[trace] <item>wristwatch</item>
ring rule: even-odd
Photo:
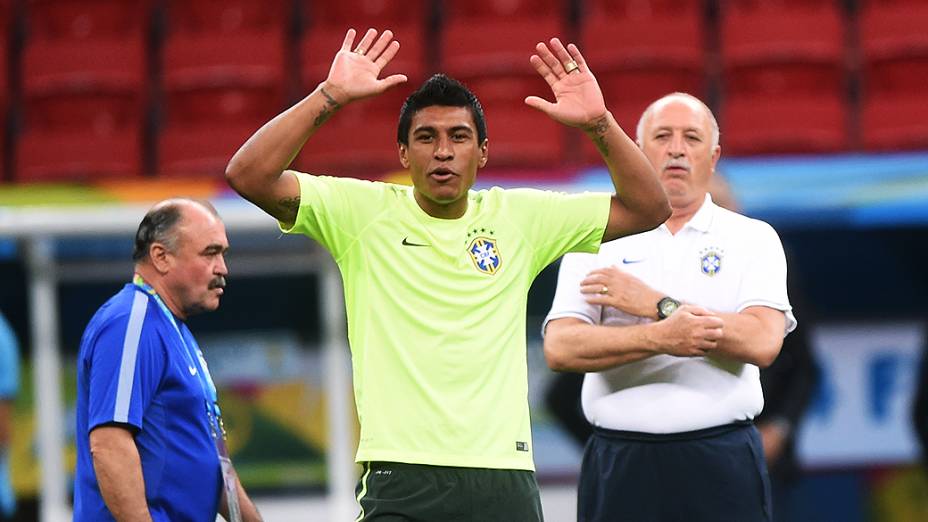
[[[661,320],[665,319],[671,315],[681,306],[680,302],[668,296],[665,296],[658,301],[657,306],[657,315],[660,321]]]

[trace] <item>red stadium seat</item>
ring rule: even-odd
[[[151,9],[149,0],[30,0],[27,4],[28,37],[22,52],[22,75],[24,128],[15,145],[15,179],[21,181],[84,181],[98,178],[131,177],[143,175],[142,124],[148,89],[145,79],[147,71],[146,45]]]
[[[252,133],[284,108],[287,93],[286,50],[287,24],[291,4],[284,0],[257,2],[242,0],[171,0],[168,5],[168,32],[163,49],[164,125],[156,139],[156,171],[163,176],[221,176],[230,158]]]
[[[925,58],[928,53],[928,33],[924,30],[928,21],[928,4],[920,0],[869,0],[864,2],[860,15],[860,40],[862,52],[867,62],[913,58]]]
[[[138,127],[147,98],[146,73],[146,40],[150,9],[149,1],[93,0],[34,0],[29,3],[29,36],[22,53],[22,82],[27,126],[60,129],[83,127],[103,131],[122,126]]]
[[[147,91],[145,84],[145,52],[141,33],[121,40],[108,39],[73,41],[63,39],[31,41],[23,52],[23,91],[28,125],[60,128],[80,126],[96,128],[138,124],[141,120]]]
[[[790,153],[838,152],[848,147],[849,109],[844,100],[838,97],[814,96],[774,97],[762,95],[755,98],[745,96],[729,99],[723,110],[721,125],[722,133],[721,144],[726,155]]]
[[[701,67],[676,67],[672,66],[660,67],[644,66],[598,71],[594,62],[590,60],[591,67],[602,89],[606,103],[610,108],[619,105],[632,105],[637,106],[653,101],[666,94],[673,92],[685,92],[704,99],[706,92],[706,76]]]
[[[307,142],[299,156],[294,161],[293,168],[306,172],[339,176],[348,175],[370,179],[379,179],[383,173],[403,168],[399,161],[396,135],[399,107],[396,108],[396,114],[390,115],[365,107],[372,99],[344,108],[331,119]]]
[[[928,23],[928,5],[919,0],[869,0],[863,4],[860,16],[860,40],[862,59],[862,93],[861,136],[864,147],[875,150],[895,150],[928,147],[928,106],[925,102],[924,78],[928,75],[928,32],[924,31]]]
[[[157,173],[163,177],[210,177],[221,178],[231,157],[246,140],[263,124],[265,120],[256,120],[248,123],[226,124],[215,126],[205,124],[195,125],[174,125],[163,130],[158,137]]]
[[[380,30],[413,24],[421,25],[426,23],[430,14],[427,8],[430,4],[429,0],[407,0],[403,2],[402,8],[398,9],[396,3],[386,0],[343,0],[335,1],[301,0],[303,12],[311,27],[330,26],[337,26],[343,35],[350,25],[363,34],[363,31],[370,27]]]
[[[27,5],[30,34],[31,39],[65,39],[70,40],[119,39],[147,30],[151,15],[151,0],[28,0]]]
[[[441,69],[467,85],[479,98],[486,113],[490,148],[489,164],[497,167],[547,166],[562,161],[564,154],[564,129],[544,115],[524,104],[524,98],[531,94],[551,99],[550,89],[528,61],[538,42],[545,42],[556,36],[566,43],[570,41],[566,20],[565,3],[545,0],[485,0],[476,3],[451,3],[446,5],[446,19],[441,35]]]
[[[291,13],[290,2],[286,0],[264,0],[259,2],[252,0],[169,0],[167,6],[170,31],[177,33],[223,33],[232,34],[242,32],[278,30],[285,27]]]
[[[603,93],[607,105],[624,128],[628,125],[635,125],[640,114],[647,105],[666,94],[674,92],[685,92],[704,99],[705,87],[704,75],[695,71],[644,68],[635,70],[611,71],[600,74],[594,70]]]
[[[622,13],[633,18],[662,17],[676,12],[702,9],[701,3],[690,0],[585,0],[583,4],[585,12]]]
[[[721,23],[721,52],[724,99],[722,110],[723,147],[727,154],[831,152],[845,150],[849,144],[849,103],[846,86],[845,27],[838,3],[829,1],[779,2],[743,0],[723,4]]]
[[[215,122],[269,119],[280,111],[284,103],[285,54],[283,33],[279,31],[247,32],[230,35],[223,33],[175,33],[165,42],[164,53],[163,82],[167,100],[167,117],[170,123],[211,121]]]
[[[0,3],[0,113],[5,113],[5,109],[10,98],[11,92],[8,74],[9,60],[11,51],[10,44],[10,29],[7,23],[8,17],[10,13],[6,11],[3,3]]]
[[[587,5],[581,24],[581,49],[602,89],[607,105],[622,128],[633,138],[639,115],[648,104],[667,93],[681,91],[704,99],[706,90],[705,55],[705,18],[701,3],[681,0],[591,0]],[[591,140],[579,135],[580,160],[595,165],[603,160]]]
[[[308,93],[327,77],[330,66],[344,39],[348,26],[341,24],[314,26],[304,33],[299,45],[301,68],[301,78],[304,92]],[[419,22],[394,23],[390,27],[401,46],[399,52],[383,71],[381,77],[393,74],[405,74],[409,79],[409,84],[418,84],[423,80],[427,66],[425,35],[425,25]],[[361,25],[355,27],[362,33],[354,39],[357,44],[366,29],[358,29]]]
[[[456,18],[510,18],[533,17],[543,13],[561,17],[566,14],[567,2],[559,0],[473,0],[466,2],[446,2],[444,6],[446,15]]]
[[[428,66],[427,46],[425,41],[427,24],[430,14],[427,8],[430,4],[425,0],[411,0],[404,2],[402,9],[397,9],[394,3],[383,0],[343,0],[335,2],[322,2],[315,0],[302,0],[303,13],[308,22],[299,44],[299,52],[301,67],[301,77],[304,92],[308,92],[326,78],[333,57],[340,48],[347,30],[353,27],[358,33],[355,39],[356,44],[368,28],[380,30],[390,29],[401,46],[400,51],[383,72],[382,76],[399,73],[407,75],[411,84],[417,84],[423,80]]]
[[[653,2],[653,6],[648,2],[624,0],[611,2],[601,1],[592,3],[581,22],[582,50],[596,76],[613,71],[641,71],[670,70],[670,74],[692,74],[701,78],[703,74],[705,29],[705,20],[699,2]],[[648,92],[646,98],[655,98],[660,95]]]
[[[845,40],[843,18],[837,2],[805,2],[787,3],[756,1],[737,1],[724,4],[721,20],[721,55],[724,72],[724,88],[729,95],[767,93],[772,94],[805,92],[810,93],[828,91],[833,93],[843,87],[845,71]]]
[[[5,89],[8,87],[7,82],[7,71],[9,55],[11,51],[11,42],[14,29],[14,9],[12,0],[0,0],[0,65],[3,65],[0,69],[0,88]],[[0,96],[2,96],[5,91],[0,91]]]
[[[862,107],[861,124],[862,145],[869,150],[899,150],[928,149],[928,110],[923,92],[913,93],[906,95],[871,96],[866,99]]]
[[[724,3],[721,16],[722,46],[723,59],[726,66],[799,61],[807,62],[830,63],[843,60],[844,54],[844,29],[842,15],[838,2],[830,1],[786,2],[741,0]]]
[[[528,96],[535,95],[553,102],[553,95],[549,86],[538,74],[520,76],[516,75],[506,76],[483,76],[465,79],[467,87],[474,92],[485,109],[491,107],[498,109],[506,105],[510,108],[520,108],[525,106],[524,99]]]
[[[95,133],[78,130],[56,130],[52,131],[28,130],[20,135],[16,145],[15,182],[62,181],[83,182],[105,178],[109,179],[137,177],[142,175],[142,141],[138,129],[127,128],[111,133]]]
[[[145,73],[145,48],[142,34],[135,34],[123,39],[99,39],[75,41],[64,39],[30,41],[25,48],[23,58],[23,85],[27,96],[39,96],[61,92],[71,92],[101,90],[106,91],[138,91],[144,83]]]
[[[7,182],[6,163],[6,134],[7,136],[6,127],[6,114],[4,109],[0,108],[0,121],[3,121],[3,125],[0,125],[0,184]]]
[[[561,164],[564,159],[565,148],[564,144],[566,128],[532,107],[505,102],[498,104],[490,104],[484,107],[487,125],[489,148],[487,165],[493,167],[541,167],[545,168]]]
[[[496,17],[448,19],[443,29],[441,39],[441,69],[457,79],[467,82],[471,78],[514,76],[538,76],[528,59],[534,53],[535,45],[554,36],[566,40],[565,29],[562,18],[554,15],[513,18]]]

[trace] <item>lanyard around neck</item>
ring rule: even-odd
[[[191,369],[195,369],[205,398],[212,407],[212,413],[219,417],[218,397],[215,385],[205,369],[205,364],[201,364],[202,359],[198,348],[191,347],[187,342],[178,325],[172,313],[160,297],[155,289],[145,281],[139,274],[134,274],[133,281],[134,285],[153,297],[159,308],[174,328],[183,347],[184,355]]]
[[[184,353],[191,371],[196,367],[198,380],[202,388],[208,421],[220,463],[224,487],[229,509],[229,519],[233,522],[242,522],[242,517],[238,497],[237,488],[225,438],[225,434],[216,388],[206,369],[206,364],[198,347],[191,348],[178,326],[174,316],[152,286],[145,282],[139,274],[134,274],[133,281],[134,285],[150,295],[174,328],[184,348]]]

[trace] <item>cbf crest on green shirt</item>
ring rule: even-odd
[[[471,257],[475,267],[482,272],[491,275],[495,274],[499,269],[502,263],[502,259],[495,239],[489,237],[479,236],[470,241],[467,250]]]
[[[525,326],[527,292],[540,270],[568,251],[597,252],[609,216],[610,195],[602,193],[568,194],[528,189],[470,191],[466,213],[459,219],[438,219],[427,214],[416,204],[412,187],[351,179],[297,174],[301,191],[300,209],[294,224],[280,224],[285,232],[306,234],[328,250],[339,266],[344,284],[356,403],[361,430],[357,460],[399,462],[451,466],[533,470],[527,382]]]

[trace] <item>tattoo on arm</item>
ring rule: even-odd
[[[329,119],[340,106],[332,96],[326,92],[323,87],[320,91],[326,99],[326,104],[322,109],[314,121],[314,126],[319,127]]]
[[[604,158],[609,156],[609,149],[608,144],[606,141],[606,134],[608,131],[608,120],[607,116],[604,116],[584,128],[584,130],[591,134],[594,143]]]
[[[284,212],[286,219],[281,221],[287,221],[291,222],[295,220],[300,206],[300,196],[289,198],[283,198],[278,201],[278,205]]]

